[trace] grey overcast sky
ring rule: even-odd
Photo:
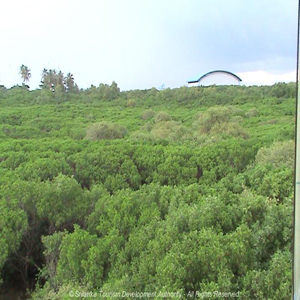
[[[281,81],[295,81],[298,0],[137,0],[53,0],[49,1],[31,0],[4,0],[1,4],[0,33],[0,84],[10,87],[22,82],[18,73],[20,67],[23,63],[31,69],[32,75],[29,85],[33,88],[38,88],[43,68],[60,70],[66,74],[71,72],[80,88],[86,88],[93,84],[97,86],[101,83],[111,84],[114,79],[122,90],[158,88],[162,85],[173,88],[186,85],[186,81],[212,70],[223,69],[236,73],[242,78],[244,84],[271,84]]]

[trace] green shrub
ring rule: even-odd
[[[136,100],[132,99],[129,99],[127,102],[127,107],[135,107],[136,105]]]
[[[253,108],[251,109],[245,113],[245,117],[248,118],[256,117],[259,116],[259,111],[255,108]]]
[[[105,121],[93,124],[87,129],[86,134],[86,139],[92,140],[113,139],[121,139],[125,136],[127,132],[126,128],[118,124],[110,122],[106,122]]]
[[[245,139],[249,137],[248,133],[239,125],[242,119],[241,117],[236,115],[234,109],[229,108],[219,106],[221,107],[212,107],[205,112],[197,114],[197,119],[194,123],[194,127],[198,134],[205,134],[214,136],[227,135],[238,137],[241,137]]]
[[[89,258],[88,252],[91,247],[96,244],[98,239],[95,235],[90,235],[87,231],[80,229],[79,225],[74,225],[74,232],[67,235],[63,237],[60,247],[60,255],[57,266],[57,278],[60,282],[68,284],[69,282],[83,283],[84,279],[85,272],[84,267],[85,261]]]
[[[280,142],[276,142],[270,147],[264,147],[259,150],[256,156],[255,163],[261,165],[271,164],[274,168],[279,167],[283,165],[286,165],[293,169],[294,161],[294,157],[295,145],[293,140],[289,140],[289,141]]]
[[[170,115],[167,112],[161,111],[157,113],[155,117],[155,123],[156,123],[164,121],[170,121],[172,119]]]
[[[229,121],[231,117],[229,109],[226,107],[212,107],[205,112],[201,113],[198,114],[196,124],[197,125],[199,126],[202,133],[209,133],[212,127],[213,127],[218,124],[224,123]]]
[[[28,229],[28,223],[25,212],[19,208],[16,202],[11,200],[8,204],[4,199],[0,199],[0,261],[0,271],[2,271],[2,268],[9,256],[17,251],[21,243],[23,235]],[[0,286],[2,283],[2,279],[0,276]]]
[[[174,141],[187,139],[191,138],[191,135],[189,129],[184,126],[179,122],[171,121],[167,121],[163,122],[160,122],[155,124],[151,132],[152,137],[153,136],[154,140],[165,140]]]
[[[211,134],[216,135],[221,135],[223,134],[236,137],[241,137],[244,139],[248,139],[249,137],[249,135],[238,123],[234,122],[229,122],[227,123],[223,123],[219,125],[213,127],[211,131]]]
[[[143,120],[148,120],[154,117],[155,113],[152,109],[148,109],[144,111],[143,110],[142,116],[141,116]]]
[[[67,284],[64,284],[55,290],[51,288],[50,284],[47,281],[46,284],[42,287],[37,286],[33,294],[31,294],[31,298],[29,299],[36,300],[42,300],[40,299],[49,300],[68,300],[81,299],[79,295],[83,295],[84,298],[88,299],[92,299],[86,296],[92,294],[93,295],[97,292],[91,292],[88,287],[81,285],[75,284],[71,282]]]
[[[60,247],[62,240],[67,233],[66,231],[61,231],[63,232],[56,232],[52,235],[44,236],[42,238],[42,242],[45,248],[44,254],[45,258],[46,264],[44,268],[41,273],[41,276],[49,280],[48,281],[48,282],[52,288],[56,289],[59,287],[59,283],[56,279],[56,270],[59,257],[60,253]]]
[[[131,140],[135,141],[139,141],[148,142],[152,140],[152,136],[147,132],[137,131],[135,132],[133,132],[130,137],[131,139]]]
[[[244,288],[241,292],[242,299],[268,299],[272,300],[283,299],[291,299],[292,281],[292,265],[291,256],[289,251],[282,251],[278,250],[272,257],[268,270],[253,270],[249,271],[243,279],[243,284]]]

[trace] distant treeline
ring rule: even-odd
[[[231,104],[235,105],[258,100],[265,101],[265,99],[271,97],[280,98],[294,98],[296,94],[296,87],[295,83],[280,83],[270,86],[220,86],[198,87],[184,87],[172,89],[169,88],[161,90],[154,88],[146,90],[139,90],[121,91],[117,84],[113,81],[111,85],[101,83],[98,87],[94,86],[81,91],[74,82],[70,72],[66,78],[67,85],[65,86],[63,82],[63,74],[55,74],[46,75],[41,89],[28,92],[27,87],[16,86],[7,90],[4,86],[0,87],[0,99],[1,103],[9,104],[34,103],[40,104],[45,103],[61,103],[69,100],[76,101],[89,102],[100,101],[127,100],[127,106],[143,105],[150,106],[163,103],[168,103],[175,105],[199,106],[203,105],[208,106]],[[51,82],[61,81],[61,84],[55,84]]]

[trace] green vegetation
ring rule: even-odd
[[[44,70],[41,90],[28,91],[24,86],[0,90],[0,259],[2,295],[19,282],[30,291],[30,299],[72,299],[72,292],[133,293],[154,293],[149,299],[163,299],[158,293],[180,293],[185,299],[194,292],[203,293],[238,293],[242,299],[291,299],[291,283],[293,187],[295,84],[278,83],[272,86],[217,86],[190,88],[137,90],[121,92],[116,83],[79,90],[71,73],[66,76],[53,70]],[[129,299],[133,297],[122,295],[113,299]]]
[[[27,66],[23,65],[20,67],[20,71],[19,73],[22,79],[23,83],[23,84],[27,84],[28,83],[30,78],[31,78],[31,71]]]

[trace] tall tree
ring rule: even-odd
[[[23,84],[27,84],[28,83],[30,78],[31,78],[31,71],[27,66],[23,65],[20,67],[20,71],[19,74],[20,74],[23,81]]]
[[[58,86],[59,86],[58,90],[62,92],[77,92],[80,90],[79,89],[76,83],[75,85],[73,74],[69,73],[68,73],[66,77],[64,77],[64,73],[61,71],[57,72],[56,70],[52,69],[46,70],[48,69],[44,69],[42,73],[41,83],[41,87],[44,88],[52,90],[54,92]]]
[[[66,88],[68,92],[74,92],[75,90],[75,84],[73,74],[69,73],[68,72],[66,79],[65,77]]]
[[[62,71],[59,71],[56,77],[56,85],[60,85],[62,88],[64,92],[65,89],[65,80],[64,75]]]
[[[43,89],[44,88],[48,88],[53,91],[54,91],[55,86],[59,84],[62,84],[59,79],[59,75],[61,78],[61,74],[57,74],[56,70],[51,70],[53,69],[48,70],[44,68],[44,69],[42,72],[42,76],[41,81]],[[63,75],[62,76],[63,78]]]
[[[47,83],[48,77],[48,71],[45,67],[42,72],[41,85],[41,87],[49,86],[48,81]]]

